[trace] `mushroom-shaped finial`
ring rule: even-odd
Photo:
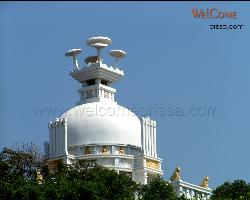
[[[96,36],[98,37],[92,37],[88,39],[86,43],[89,45],[96,43],[100,43],[108,45],[110,45],[112,42],[110,38],[101,36]]]
[[[65,56],[74,58],[73,59],[74,65],[78,70],[80,70],[78,66],[78,63],[76,59],[76,55],[80,54],[82,51],[81,49],[72,49],[68,51],[65,53]]]
[[[99,43],[95,43],[90,45],[97,49],[97,54],[98,62],[99,64],[101,60],[100,51],[101,49],[108,46],[107,44]]]
[[[88,39],[87,42],[88,45],[93,47],[97,49],[98,64],[99,62],[100,64],[101,59],[100,54],[100,50],[105,47],[106,47],[110,44],[112,43],[111,39],[107,37],[99,36],[95,37],[93,37]]]
[[[119,59],[125,57],[126,54],[127,53],[122,50],[111,50],[109,53],[111,56],[115,58],[115,61],[113,65],[115,66],[113,67],[115,67]]]

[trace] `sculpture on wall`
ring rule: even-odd
[[[209,178],[208,176],[205,176],[202,181],[201,180],[200,186],[207,189],[208,188],[208,184]]]
[[[124,148],[122,147],[120,147],[119,154],[124,154]]]
[[[84,153],[85,155],[90,154],[91,154],[91,150],[90,147],[85,147]]]
[[[174,171],[171,177],[170,178],[171,181],[175,181],[180,180],[180,167],[177,167]]]
[[[102,154],[107,154],[107,146],[103,146]]]

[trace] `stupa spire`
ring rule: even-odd
[[[111,50],[108,54],[115,58],[113,66],[109,66],[103,63],[101,56],[101,50],[106,47],[110,45],[112,42],[110,38],[102,36],[91,37],[91,38],[87,39],[86,44],[93,47],[97,50],[97,55],[93,56],[88,56],[85,60],[86,65],[84,67],[80,68],[76,59],[76,55],[80,53],[82,49],[74,49],[67,51],[65,55],[73,57],[74,64],[74,68],[70,71],[70,75],[79,82],[82,83],[82,87],[78,90],[80,94],[80,101],[76,104],[80,104],[98,101],[114,101],[114,93],[117,91],[111,87],[112,83],[116,81],[121,77],[124,76],[124,72],[117,67],[117,61],[126,55],[125,51],[119,50]]]

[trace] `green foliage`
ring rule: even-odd
[[[28,146],[27,145],[23,148],[16,150],[5,148],[0,153],[0,200],[78,200],[82,199],[89,200],[177,200],[186,200],[185,197],[176,198],[171,185],[158,176],[154,178],[150,183],[146,185],[136,184],[131,178],[124,174],[98,166],[95,160],[76,160],[76,162],[70,165],[60,165],[55,173],[49,172],[47,165],[42,155],[34,145]],[[242,180],[237,180],[232,183],[226,182],[214,190],[211,200],[250,200],[250,185]],[[40,185],[36,179],[36,173],[38,170],[42,173],[44,181]]]
[[[96,165],[95,161],[78,160],[77,162],[71,165],[63,165],[59,168],[57,172],[46,177],[45,182],[43,185],[44,189],[44,199],[84,199],[102,199],[129,199],[133,199],[137,186],[135,182],[131,180],[128,176],[122,174],[118,174],[113,170],[109,170]]]
[[[30,147],[25,150],[15,151],[11,149],[4,148],[0,154],[0,199],[11,199],[15,200],[24,199],[38,199],[40,193],[39,186],[35,180],[36,176],[36,171],[44,169],[46,166],[44,160],[39,158],[39,152],[35,152],[34,149],[29,153],[26,152],[29,151],[34,147],[30,148]]]
[[[173,200],[176,198],[171,185],[166,182],[161,178],[158,176],[154,178],[153,179],[149,184],[145,185],[143,185],[141,190],[140,195],[142,200]]]
[[[39,200],[48,199],[55,200],[59,199],[61,200],[65,199],[70,200],[85,199],[94,200],[125,200],[123,199],[131,200],[135,198],[135,193],[137,192],[138,186],[131,178],[124,174],[119,174],[113,170],[109,170],[97,165],[95,161],[91,160],[80,160],[71,165],[63,165],[59,166],[57,171],[53,173],[49,173],[46,163],[42,160],[36,158],[33,153],[25,151],[13,151],[15,150],[5,148],[0,154],[0,173],[1,177],[0,182],[0,199],[11,199],[15,200],[30,199],[34,200],[39,199]],[[44,183],[39,185],[36,179],[37,169],[42,172],[44,179]]]
[[[226,182],[222,185],[216,188],[213,192],[213,194],[211,198],[213,200],[249,200],[250,198],[250,184],[247,184],[245,181],[241,180],[235,180],[234,182],[230,183],[231,182]]]

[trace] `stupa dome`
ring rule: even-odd
[[[69,110],[59,118],[63,118],[67,119],[68,147],[80,146],[82,145],[101,144],[116,144],[131,145],[141,147],[141,124],[139,119],[134,113],[127,109],[119,105],[115,102],[93,102],[79,105]]]

